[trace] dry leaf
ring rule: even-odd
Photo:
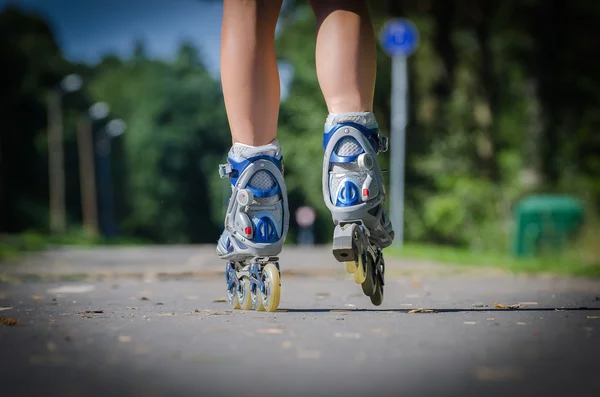
[[[9,326],[14,326],[19,324],[19,321],[11,317],[0,317],[0,323],[2,323]]]
[[[600,316],[585,316],[589,319],[600,319]]]
[[[224,303],[228,301],[224,298],[219,298],[212,301],[215,303]]]
[[[140,300],[145,301],[151,300],[147,297],[144,296],[140,298]]]
[[[277,312],[288,312],[288,310],[284,309],[278,309]]]
[[[41,296],[33,295],[32,298],[33,299],[36,301],[38,301],[42,300],[42,297]]]
[[[195,311],[197,314],[198,312],[199,314],[200,310],[196,308]]]
[[[47,348],[50,352],[54,352],[55,351],[57,347],[56,343],[49,341],[47,344]]]
[[[421,282],[416,280],[413,280],[411,283],[412,286],[415,287],[419,287],[421,286]]]
[[[271,328],[269,329],[262,329],[258,330],[258,333],[267,334],[279,334],[283,333],[283,330],[278,328]]]
[[[132,339],[132,337],[130,336],[119,336],[119,338],[118,338],[120,342],[127,343],[131,341]]]
[[[472,307],[475,308],[485,308],[489,306],[486,304],[472,304]]]
[[[343,338],[360,339],[361,335],[358,333],[341,332],[337,332],[333,335],[338,338]]]
[[[434,313],[435,311],[431,309],[426,309],[420,308],[418,309],[414,309],[407,312],[407,314],[422,313]]]
[[[80,314],[100,314],[104,313],[104,310],[87,310],[80,312]]]
[[[500,309],[519,309],[526,308],[526,306],[520,304],[506,305],[496,302],[494,302],[494,307]]]

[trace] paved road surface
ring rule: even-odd
[[[513,276],[490,270],[477,270],[427,263],[389,260],[384,305],[375,309],[326,248],[305,249],[287,248],[282,255],[282,301],[278,313],[232,311],[221,299],[225,298],[223,264],[214,258],[214,247],[153,247],[54,251],[24,259],[24,263],[0,265],[0,317],[18,319],[18,326],[0,325],[0,396],[229,396],[233,395],[266,396],[600,396],[600,281],[595,280]],[[527,306],[518,310],[494,309],[494,302]],[[433,313],[407,314],[417,308],[433,309]]]

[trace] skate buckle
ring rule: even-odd
[[[228,164],[220,164],[219,167],[219,175],[221,179],[223,179],[227,177],[229,177],[233,170],[231,164],[227,163]]]
[[[378,134],[378,148],[379,152],[386,152],[388,149],[388,141],[389,143],[388,137]]]

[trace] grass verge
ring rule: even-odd
[[[74,231],[62,236],[50,236],[32,232],[27,232],[18,234],[4,235],[0,235],[0,261],[17,258],[21,253],[40,251],[55,246],[73,246],[88,247],[102,245],[132,245],[145,243],[144,241],[128,238],[116,238],[112,239],[92,238],[88,237],[85,233],[78,231]]]
[[[561,275],[593,277],[600,278],[600,263],[581,260],[576,253],[568,252],[561,256],[548,256],[532,258],[518,258],[505,254],[490,252],[474,252],[467,249],[423,244],[408,243],[401,248],[390,247],[386,250],[386,254],[396,257],[426,260],[457,265],[474,266],[483,266],[499,268],[514,273],[523,273],[532,274],[549,273]]]

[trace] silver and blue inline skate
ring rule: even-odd
[[[225,229],[217,243],[217,254],[226,261],[226,281],[229,303],[235,309],[277,311],[280,299],[280,273],[278,258],[287,235],[289,223],[289,214],[287,194],[283,175],[284,165],[279,143],[276,139],[269,145],[254,147],[235,143],[229,152],[227,164],[220,165],[219,170],[221,178],[230,178],[232,193],[227,210],[224,225]]]
[[[391,245],[394,237],[394,231],[384,206],[386,195],[382,172],[376,157],[378,153],[387,151],[388,141],[386,137],[381,135],[373,113],[357,113],[330,114],[325,124],[325,133],[323,139],[324,158],[322,183],[325,203],[331,212],[335,227],[333,239],[333,255],[338,261],[346,263],[346,270],[353,274],[355,282],[361,284],[363,292],[369,297],[374,305],[380,305],[383,300],[383,293],[385,266],[382,249]]]

